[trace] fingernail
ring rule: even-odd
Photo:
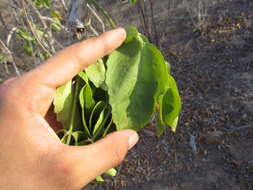
[[[120,33],[124,36],[126,36],[126,30],[123,28],[117,28],[112,31],[119,33]]]
[[[133,148],[134,145],[138,142],[139,138],[138,134],[135,132],[131,134],[129,138],[129,149]]]

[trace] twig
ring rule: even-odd
[[[38,9],[36,8],[31,0],[28,0],[28,4],[32,7],[33,11],[36,13],[44,28],[45,29],[49,28],[48,27],[46,23],[43,19],[43,17]],[[23,6],[24,8],[25,6],[24,5],[24,1],[25,1],[27,0],[22,0]],[[24,9],[26,10],[25,7]]]
[[[7,37],[6,43],[7,47],[10,47],[10,43],[13,36],[13,34],[17,29],[17,27],[13,27],[9,33]]]
[[[97,36],[99,35],[99,34],[94,27],[90,24],[89,23],[89,27],[93,33]]]
[[[36,32],[35,32],[30,20],[26,10],[26,8],[24,4],[24,0],[23,2],[23,8],[26,20],[31,31],[36,40],[42,49],[50,56],[52,56],[51,52],[48,51],[39,38]]]
[[[2,13],[0,11],[0,21],[1,21],[3,26],[6,26],[6,24],[2,16]]]
[[[94,5],[103,15],[105,19],[106,19],[113,29],[114,29],[116,28],[116,24],[109,15],[107,11],[101,6],[98,4],[96,0],[87,0],[90,4]]]
[[[65,11],[66,11],[67,13],[68,9],[64,0],[60,0],[61,4],[62,4]]]
[[[5,53],[8,57],[8,59],[11,63],[14,69],[17,76],[21,75],[20,74],[20,73],[17,66],[14,61],[12,54],[12,53],[9,49],[0,38],[0,45],[2,46],[0,46],[3,52],[5,52]]]
[[[105,25],[103,21],[92,7],[87,3],[87,7],[95,17],[101,24],[102,28],[102,31],[105,32]]]
[[[57,24],[62,28],[67,31],[67,28],[65,26],[51,18],[50,17],[42,16],[41,19],[43,20],[47,20],[56,24]]]

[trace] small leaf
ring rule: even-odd
[[[59,20],[63,19],[62,18],[61,13],[57,10],[52,10],[50,13],[53,18],[57,18]]]
[[[112,168],[110,169],[104,173],[112,177],[116,176],[117,172],[118,171],[114,168]]]
[[[34,2],[35,6],[39,8],[42,7],[42,0],[34,0]]]
[[[34,41],[35,40],[34,36],[33,36],[26,31],[26,30],[22,28],[18,28],[20,29],[16,29],[18,30],[16,31],[19,36],[24,39],[30,41]]]
[[[164,124],[170,126],[172,130],[173,131],[175,132],[177,126],[178,118],[181,108],[181,101],[176,84],[176,83],[173,77],[169,75],[169,86],[166,91],[163,95],[162,97],[162,101],[160,101],[161,110],[160,110],[162,113],[162,120]]]
[[[87,137],[83,131],[76,131],[71,134],[74,138],[75,140],[75,145],[78,145],[79,142],[87,139]]]
[[[98,88],[104,83],[105,79],[105,67],[103,62],[101,58],[100,60],[99,60],[95,63],[91,65],[87,68],[85,70],[86,74],[91,82]]]
[[[51,6],[51,1],[49,0],[43,0],[43,4],[45,8],[50,8]]]
[[[103,134],[105,130],[106,130],[108,126],[106,126],[107,122],[110,126],[111,125],[110,120],[108,123],[108,120],[111,114],[111,110],[109,106],[107,106],[101,113],[97,122],[95,126],[92,139],[95,141],[96,141],[100,138],[103,137]],[[103,118],[102,122],[98,121],[101,119],[99,118]]]
[[[25,51],[26,54],[30,56],[34,56],[35,53],[33,48],[32,43],[31,41],[25,41],[23,45],[23,47]]]
[[[94,133],[95,125],[97,122],[99,118],[100,114],[106,106],[106,105],[103,101],[99,101],[95,106],[90,116],[89,123],[89,128],[92,132],[93,135]]]
[[[0,62],[3,62],[5,60],[5,56],[1,54],[0,55]]]
[[[130,0],[130,3],[134,4],[139,0]]]
[[[96,183],[100,184],[104,182],[104,180],[101,176],[97,176],[95,180]]]
[[[51,27],[56,31],[59,32],[63,29],[62,28],[59,24],[53,23],[51,23]]]
[[[104,125],[106,126],[104,131],[102,137],[107,136],[105,135],[109,134],[110,131],[113,125],[113,121],[112,118],[110,118],[107,120],[108,124]],[[108,121],[109,121],[110,122],[108,122]]]

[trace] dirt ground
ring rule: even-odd
[[[157,0],[155,11],[160,42],[160,46],[166,58],[172,64],[172,73],[177,81],[182,99],[183,108],[178,129],[175,134],[167,130],[165,134],[158,139],[155,135],[154,125],[152,124],[140,132],[140,142],[128,155],[125,161],[118,168],[118,175],[113,178],[107,178],[106,182],[99,185],[91,184],[83,190],[197,190],[253,190],[253,11],[253,0],[218,0],[208,7],[208,26],[203,30],[197,30],[182,4],[178,5],[173,12],[167,12],[167,1]],[[111,0],[106,6],[121,26],[132,25],[140,25],[136,9],[126,4],[122,7],[119,2]],[[0,66],[0,71],[4,70],[3,66]],[[112,8],[116,6],[120,7],[118,9]]]

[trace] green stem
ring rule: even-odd
[[[87,0],[87,1],[95,6],[103,15],[105,19],[106,19],[113,29],[117,29],[115,28],[117,27],[115,23],[112,19],[108,13],[102,6],[98,4],[96,0]]]
[[[77,107],[77,103],[79,92],[78,94],[79,90],[79,85],[80,81],[79,77],[77,77],[76,82],[74,94],[72,108],[71,116],[70,120],[70,124],[68,132],[69,132],[67,142],[67,143],[65,144],[70,145],[71,137],[71,133],[73,132],[75,120],[76,113]]]

